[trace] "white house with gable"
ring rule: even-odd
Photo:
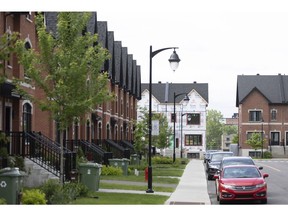
[[[185,158],[202,158],[206,147],[206,114],[208,103],[208,83],[159,83],[152,83],[152,112],[160,113],[164,113],[173,132],[174,124],[174,96],[175,98],[175,148],[176,158],[182,157]],[[138,107],[137,118],[138,120],[141,114],[139,110],[141,108],[145,108],[149,111],[149,84],[141,84],[141,100],[138,101],[137,105]],[[173,156],[173,149],[174,145],[173,136],[170,139],[170,144],[169,148],[161,150],[161,154],[164,156]],[[189,101],[185,101],[186,93],[189,98]]]

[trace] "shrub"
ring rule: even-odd
[[[74,200],[78,197],[83,197],[88,195],[89,191],[88,187],[82,184],[83,183],[77,183],[72,182],[65,184],[63,188],[64,192],[70,200]]]
[[[152,163],[155,164],[173,164],[173,159],[169,157],[163,157],[157,156],[159,157],[153,157],[152,159]]]
[[[263,153],[263,157],[266,158],[272,158],[272,153],[268,151],[266,151]]]
[[[0,198],[0,205],[5,204],[7,204],[6,200],[4,198]]]
[[[48,179],[40,188],[45,194],[46,195],[47,203],[49,204],[53,204],[54,201],[52,200],[54,199],[53,196],[58,193],[58,192],[62,190],[62,186],[60,185],[59,180],[55,179]]]
[[[32,189],[30,190],[26,190],[23,192],[22,199],[22,204],[36,204],[34,205],[46,204],[45,194],[40,190],[38,189]]]
[[[67,183],[62,186],[58,180],[52,179],[50,179],[39,188],[45,193],[47,201],[47,204],[67,204],[71,201],[76,199],[77,197],[82,196],[87,196],[89,191],[89,190],[86,186],[81,183],[77,183],[73,182]]]
[[[20,169],[18,170],[25,171],[25,167],[24,158],[20,156],[10,156],[9,159],[8,163],[9,167],[17,167]]]
[[[114,175],[118,176],[123,175],[123,171],[122,168],[118,167],[108,166],[103,166],[101,169],[101,175],[105,175],[106,176],[110,175]]]

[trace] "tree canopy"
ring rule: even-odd
[[[17,86],[20,93],[31,100],[35,101],[43,111],[50,111],[54,120],[59,123],[60,128],[64,129],[71,124],[74,120],[93,110],[96,105],[113,98],[108,88],[108,77],[106,72],[101,72],[104,61],[110,58],[108,50],[97,44],[98,36],[85,31],[88,22],[91,14],[87,12],[82,13],[78,12],[59,12],[57,19],[57,34],[48,32],[44,24],[44,19],[41,13],[36,16],[36,26],[37,30],[39,51],[34,49],[25,49],[23,41],[17,43],[17,49],[19,56],[19,61],[24,67],[25,76],[26,76],[25,82],[43,91],[46,97],[41,98],[36,98],[29,94],[28,90],[22,87],[22,80],[18,80]]]
[[[208,110],[206,122],[206,137],[207,149],[220,149],[221,147],[221,137],[223,133],[223,124],[222,122],[223,116],[220,111],[214,110]]]
[[[89,113],[93,112],[97,105],[112,99],[113,97],[109,90],[108,85],[109,82],[107,73],[101,71],[104,61],[110,58],[108,50],[100,46],[98,42],[98,35],[85,31],[92,13],[86,12],[59,12],[57,18],[57,32],[51,33],[47,31],[44,22],[44,17],[41,13],[36,16],[36,27],[38,39],[38,45],[37,49],[26,49],[24,46],[24,41],[17,41],[17,52],[20,64],[24,66],[25,80],[21,79],[13,79],[19,93],[37,104],[41,110],[50,112],[53,119],[59,126],[60,133],[61,154],[60,182],[63,182],[63,131],[74,122]],[[36,97],[29,92],[31,87],[44,93],[42,98]],[[22,86],[23,82],[30,85],[30,89]]]
[[[145,151],[145,148],[148,144],[149,135],[148,126],[149,114],[146,108],[140,108],[140,119],[136,122],[135,123],[134,140],[135,146],[136,151],[141,152]],[[152,136],[152,140],[153,146],[157,147],[158,148],[163,149],[169,146],[168,137],[172,136],[172,131],[168,124],[168,122],[166,116],[162,113],[153,113],[152,118],[152,120],[159,120],[159,135],[155,136]]]

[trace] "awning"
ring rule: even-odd
[[[11,83],[5,82],[0,84],[0,96],[8,98],[20,98],[20,95],[16,93],[15,93],[14,89],[17,87]]]

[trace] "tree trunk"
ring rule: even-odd
[[[63,141],[64,143],[63,136],[63,130],[61,130],[60,133],[60,184],[64,185],[64,156],[63,158],[64,154],[64,145]]]

